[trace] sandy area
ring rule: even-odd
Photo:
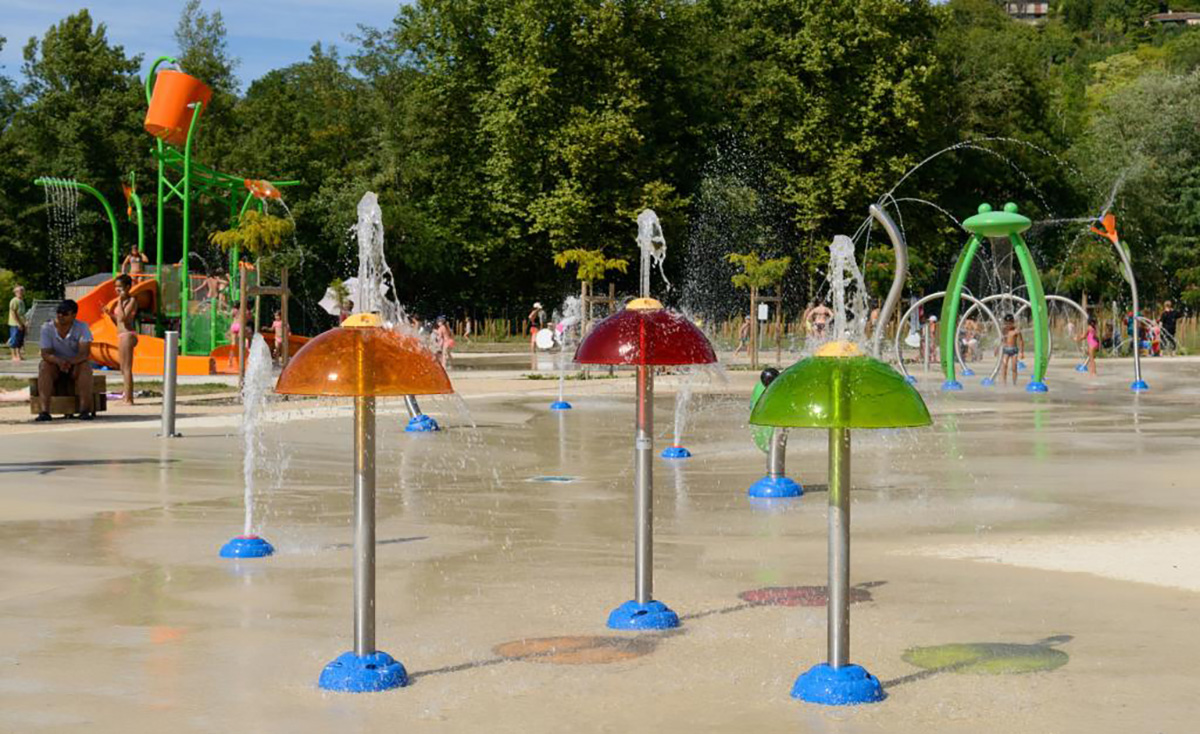
[[[897,553],[988,563],[998,563],[1044,570],[1092,574],[1103,577],[1200,592],[1200,528],[1190,527],[1181,529],[1162,529],[1151,532],[1120,533],[1104,536],[1057,535],[1052,538],[1038,537],[1015,538],[1007,542],[992,540],[975,543],[917,548]]]

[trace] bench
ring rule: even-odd
[[[67,383],[60,385],[56,385],[56,394],[51,397],[50,410],[51,415],[65,415],[79,413],[80,409],[78,399],[74,391],[74,383]],[[106,375],[94,374],[92,386],[94,411],[98,413],[107,410],[107,380]],[[31,413],[36,415],[41,412],[37,378],[32,378],[28,380]]]

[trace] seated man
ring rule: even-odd
[[[67,299],[58,305],[54,319],[42,326],[40,334],[41,362],[39,366],[38,387],[41,411],[35,419],[39,422],[51,420],[50,409],[51,398],[55,393],[56,384],[65,386],[73,383],[79,400],[81,420],[92,420],[94,416],[93,403],[93,371],[89,361],[92,335],[87,325],[77,320],[78,306],[74,300]]]

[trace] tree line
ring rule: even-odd
[[[784,290],[797,308],[818,295],[832,235],[857,233],[872,202],[881,201],[901,224],[913,249],[912,291],[940,291],[965,237],[958,224],[984,202],[1014,201],[1038,224],[1029,237],[1050,292],[1107,300],[1124,293],[1115,255],[1077,219],[1112,208],[1133,256],[1144,299],[1200,304],[1200,32],[1146,23],[1159,4],[1140,0],[1059,0],[1044,24],[1020,23],[986,0],[633,0],[421,0],[401,6],[389,27],[361,29],[345,50],[314,44],[308,59],[250,80],[239,79],[221,15],[190,0],[162,50],[214,89],[194,154],[208,166],[249,177],[303,181],[285,192],[303,259],[291,277],[312,329],[326,326],[312,307],[331,280],[353,274],[355,204],[366,190],[377,191],[384,214],[387,249],[401,299],[423,314],[518,314],[534,300],[553,301],[575,290],[572,273],[554,265],[555,254],[583,248],[636,262],[635,215],[646,206],[658,211],[670,248],[668,302],[731,288],[729,252],[793,258]],[[152,139],[142,131],[144,58],[110,42],[106,27],[81,9],[25,43],[20,75],[0,69],[0,267],[47,296],[62,268],[75,277],[105,270],[108,234],[101,212],[81,205],[79,243],[57,263],[49,257],[44,195],[31,181],[43,175],[85,180],[120,202],[120,183],[134,170],[148,211],[154,207]],[[202,200],[193,217],[193,270],[221,262],[208,236],[229,226],[228,208]],[[864,258],[872,282],[887,282],[888,247],[877,231]],[[718,317],[739,309],[737,298],[720,297],[706,305]],[[609,274],[629,293],[637,269]],[[167,232],[168,258],[178,258],[178,231]],[[935,152],[957,145],[906,177],[906,172]]]

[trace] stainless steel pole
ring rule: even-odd
[[[407,395],[404,397],[405,405],[411,418],[415,418],[421,414],[421,410],[415,396],[413,395]]]
[[[847,428],[830,428],[829,434],[828,598],[828,663],[835,669],[849,664],[849,592],[850,544],[850,434]]]
[[[163,396],[161,426],[161,437],[178,437],[175,428],[176,405],[177,363],[179,336],[179,331],[169,331],[165,332],[163,363]]]
[[[883,227],[894,245],[895,267],[893,281],[874,327],[872,338],[872,353],[877,359],[881,358],[882,338],[888,323],[901,297],[907,277],[908,263],[907,245],[901,232],[892,219],[879,206],[871,204],[868,211]]]
[[[767,475],[774,480],[786,476],[785,463],[787,438],[788,434],[786,429],[774,427],[768,451],[768,460]]]
[[[833,428],[829,429],[828,508],[828,601],[827,606],[828,664],[836,670],[849,664],[849,597],[850,535],[850,432],[846,426],[851,420],[845,375],[841,369],[835,369],[832,374],[831,389],[833,395],[832,422]]]
[[[648,604],[653,598],[653,549],[652,476],[653,428],[653,366],[640,365],[637,372],[638,397],[637,412],[637,426],[635,446],[635,601],[639,604]]]
[[[375,652],[375,403],[374,397],[355,397],[355,480],[354,513],[355,532],[354,539],[355,554],[354,571],[354,651],[357,656],[365,656]]]
[[[1119,328],[1119,321],[1117,303],[1115,300],[1111,302],[1112,326],[1112,341],[1114,354],[1117,354],[1116,345],[1120,339]]]
[[[1133,355],[1135,378],[1135,384],[1142,384],[1142,377],[1140,357],[1140,345],[1138,317],[1139,313],[1139,295],[1130,257],[1124,246],[1119,243],[1114,243],[1123,265],[1125,278],[1130,286],[1131,292],[1133,313],[1131,327],[1131,335],[1133,342]]]
[[[923,368],[925,372],[929,371],[930,354],[932,349],[932,345],[930,341],[932,335],[927,323],[921,325],[922,339],[922,350]]]

